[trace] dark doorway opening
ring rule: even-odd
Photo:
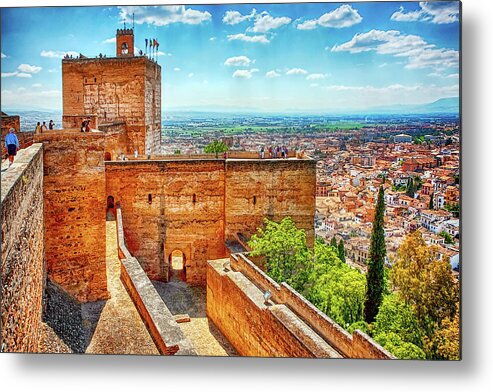
[[[186,271],[185,262],[186,262],[184,253],[180,250],[175,250],[170,254],[169,258],[170,272],[170,276],[169,281],[186,281]]]
[[[114,197],[110,195],[110,196],[107,197],[106,216],[106,220],[109,221],[114,221],[115,219],[115,206]]]

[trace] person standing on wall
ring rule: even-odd
[[[14,160],[14,158],[19,148],[19,142],[17,137],[15,133],[15,129],[10,127],[9,134],[6,135],[5,140],[5,145],[8,151],[9,167],[13,164]]]
[[[54,124],[53,120],[50,120],[49,125],[49,130],[53,130],[54,128]]]
[[[41,132],[40,122],[37,122],[37,124],[35,130],[35,134],[40,134]]]
[[[47,125],[46,127],[46,122],[43,122],[42,126],[41,124],[41,132],[44,132],[48,130]]]

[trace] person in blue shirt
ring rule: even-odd
[[[9,167],[13,164],[15,155],[16,155],[17,151],[19,148],[19,142],[17,137],[15,133],[15,129],[10,127],[9,134],[6,135],[5,140],[5,145],[8,151]]]

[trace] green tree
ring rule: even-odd
[[[430,198],[429,207],[430,210],[434,210],[434,193],[433,193]]]
[[[336,236],[333,236],[330,242],[330,246],[334,248],[335,249],[337,249],[338,248],[337,241],[335,237]]]
[[[310,252],[306,242],[306,235],[305,231],[301,229],[297,229],[294,223],[290,217],[286,217],[278,223],[267,219],[264,220],[265,226],[257,229],[257,233],[253,235],[248,243],[252,250],[251,254],[254,256],[261,256],[265,257],[266,263],[266,273],[278,283],[286,282],[296,290],[303,293],[311,268]]]
[[[385,296],[380,307],[373,326],[374,330],[374,335],[385,334],[392,332],[398,335],[403,342],[409,342],[421,347],[422,342],[422,337],[416,317],[411,306],[407,304],[395,294],[390,294]]]
[[[440,328],[445,319],[453,319],[456,314],[458,301],[458,286],[454,279],[448,257],[438,260],[436,248],[427,245],[418,230],[406,236],[398,250],[396,260],[391,271],[391,280],[397,291],[396,295],[412,308],[423,337],[423,346],[428,358],[440,358],[438,347],[434,342],[435,334]]]
[[[416,190],[412,176],[411,178],[409,178],[408,184],[406,190],[406,195],[412,198],[414,198],[415,190]]]
[[[223,153],[229,150],[228,146],[223,142],[219,140],[214,140],[204,148],[204,152],[207,153],[215,153],[216,158],[218,158],[218,153]]]
[[[363,320],[363,308],[365,296],[365,277],[357,270],[350,267],[339,259],[337,250],[326,244],[322,244],[316,243],[314,251],[314,261],[313,265],[307,286],[306,294],[306,298],[335,321],[344,327]]]
[[[403,341],[397,333],[391,332],[386,333],[381,333],[375,336],[373,339],[399,359],[426,359],[426,354],[421,348],[416,345],[412,343]]]
[[[338,245],[338,253],[340,260],[344,263],[346,262],[345,257],[345,251],[344,242],[342,238],[341,238]]]
[[[443,231],[439,233],[439,236],[443,237],[445,239],[445,243],[448,244],[453,244],[454,242],[454,241],[451,235],[445,231]]]
[[[384,190],[381,185],[379,191],[372,231],[369,254],[367,278],[367,287],[365,304],[364,308],[365,316],[365,321],[369,323],[373,322],[378,312],[378,309],[381,303],[385,286],[384,277],[384,264],[386,253],[384,230],[384,217],[385,211]]]

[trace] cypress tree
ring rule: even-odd
[[[365,322],[370,323],[374,321],[377,314],[383,298],[384,282],[384,262],[386,254],[386,250],[384,232],[384,215],[385,211],[384,190],[381,185],[379,192],[374,220],[373,224],[368,263],[367,282],[367,288],[364,313],[365,313]]]
[[[331,240],[330,245],[332,247],[336,249],[334,250],[338,250],[337,242],[335,236],[333,236]]]
[[[429,208],[430,210],[434,210],[434,203],[433,198],[434,200],[434,194],[432,194],[430,198]]]
[[[345,263],[345,251],[343,239],[341,237],[341,239],[338,245],[338,252],[340,260],[344,263]]]
[[[406,191],[406,195],[412,198],[414,198],[415,189],[414,182],[412,178],[410,178],[408,182],[408,185]]]

